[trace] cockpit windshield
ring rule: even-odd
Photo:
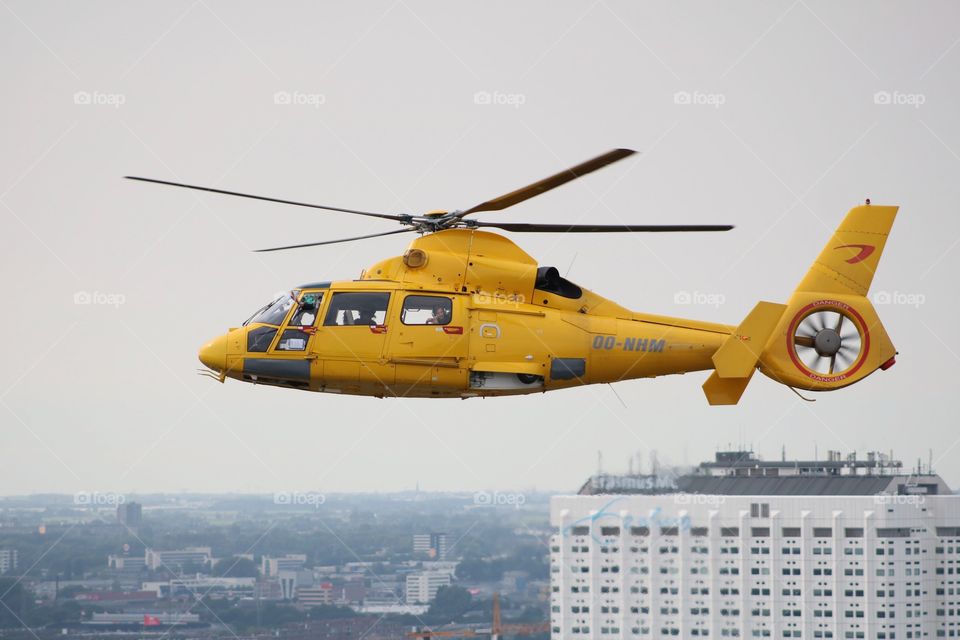
[[[292,291],[284,294],[275,300],[263,307],[247,320],[243,323],[243,327],[253,323],[259,323],[279,326],[281,325],[290,309],[295,303],[295,296],[299,293],[296,291]]]

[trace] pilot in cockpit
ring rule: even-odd
[[[315,322],[318,305],[318,297],[314,294],[305,294],[300,301],[298,309],[291,320],[290,324],[294,326],[311,326]]]

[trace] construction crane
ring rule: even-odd
[[[500,593],[496,591],[493,595],[493,614],[490,629],[480,628],[469,628],[449,630],[441,630],[423,629],[407,633],[406,637],[427,640],[433,638],[461,638],[488,637],[492,640],[501,640],[502,636],[530,635],[549,631],[549,622],[528,624],[514,623],[503,624],[501,620]]]

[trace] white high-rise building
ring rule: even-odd
[[[406,604],[427,604],[434,600],[439,589],[444,586],[449,586],[451,583],[451,575],[445,572],[425,571],[407,575],[406,580]]]
[[[595,476],[574,496],[553,497],[550,517],[555,530],[551,543],[551,623],[553,639],[641,640],[659,638],[817,638],[895,640],[960,637],[960,499],[934,473],[903,474],[900,464],[873,453],[864,461],[831,452],[828,461],[762,462],[747,452],[724,452],[687,475]]]

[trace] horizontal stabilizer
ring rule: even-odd
[[[760,301],[712,357],[716,373],[721,378],[749,378],[752,374],[767,342],[777,326],[787,305]]]
[[[715,370],[703,385],[704,392],[710,405],[736,405],[741,397],[751,378],[752,374],[745,377],[733,378],[721,378]]]

